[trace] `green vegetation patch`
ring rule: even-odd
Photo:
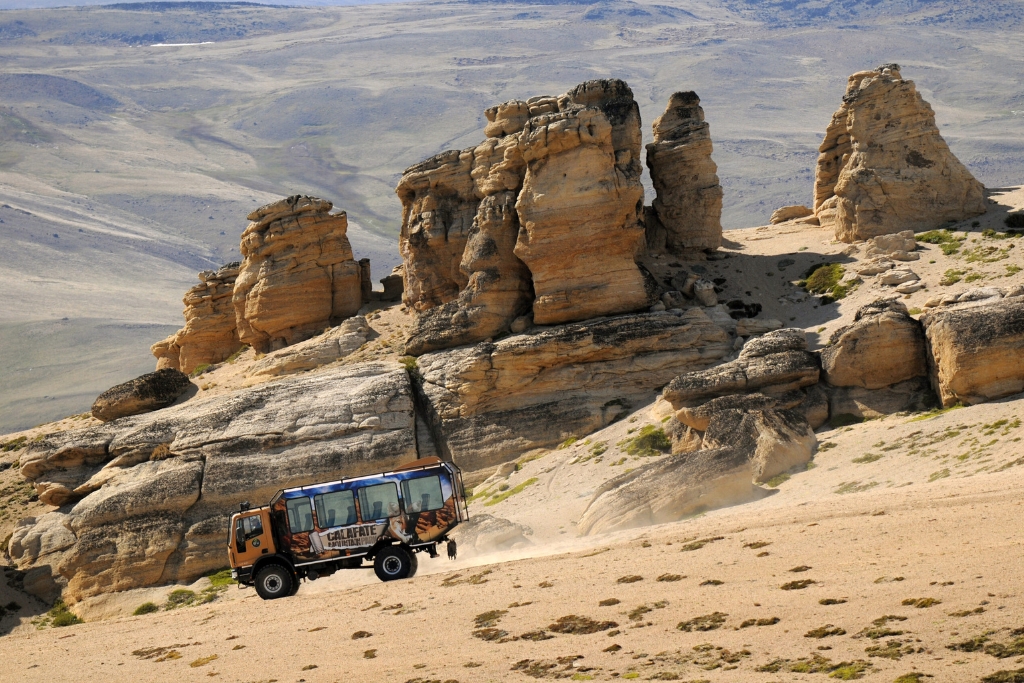
[[[145,602],[135,609],[133,613],[135,616],[139,616],[152,613],[159,611],[159,606],[152,602]]]
[[[880,454],[866,453],[864,455],[857,458],[852,459],[853,463],[861,464],[865,464],[878,461],[884,457]]]
[[[810,638],[821,639],[829,637],[846,635],[845,629],[829,624],[825,625],[811,630],[804,634],[804,638]]]
[[[555,623],[548,625],[548,630],[558,633],[584,635],[616,628],[619,625],[613,621],[596,621],[584,616],[570,615],[559,618]]]
[[[1003,260],[1009,258],[1009,249],[1013,247],[1012,244],[1005,248],[1000,248],[994,245],[981,245],[962,251],[962,257],[969,263],[991,263]]]
[[[835,662],[819,654],[815,654],[809,658],[803,658],[796,660],[783,659],[779,658],[757,668],[756,670],[762,672],[778,673],[783,671],[797,673],[828,673],[829,677],[841,680],[853,680],[861,678],[872,668],[870,662],[859,660],[852,662]]]
[[[677,625],[677,629],[686,632],[704,632],[718,629],[722,627],[728,615],[721,612],[715,612],[710,614],[699,616],[689,620],[681,622]]]
[[[844,267],[838,263],[827,263],[814,266],[806,272],[803,280],[799,281],[798,285],[804,287],[808,292],[820,295],[827,303],[844,298],[851,290],[851,286],[841,285],[840,282],[845,272]]]
[[[537,482],[539,478],[532,477],[510,489],[492,497],[492,498],[484,503],[485,506],[493,506],[522,491],[529,486]]]
[[[963,277],[967,271],[955,269],[947,269],[938,283],[943,286],[949,286],[958,283]]]
[[[667,453],[671,450],[671,440],[662,428],[651,425],[646,425],[640,429],[636,436],[622,440],[616,445],[630,455],[641,457],[651,457]]]
[[[63,601],[58,600],[51,609],[47,613],[51,627],[64,627],[82,623],[84,622],[76,615],[70,611]]]
[[[696,540],[686,543],[681,547],[681,551],[686,552],[698,550],[702,548],[707,544],[719,541],[724,540],[724,536],[718,536],[714,537],[709,537],[702,539]]]

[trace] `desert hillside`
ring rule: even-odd
[[[90,395],[144,372],[148,365],[147,340],[172,330],[180,315],[179,293],[191,285],[195,272],[237,259],[237,236],[251,207],[301,191],[328,198],[349,212],[355,250],[374,263],[374,282],[399,261],[391,246],[401,222],[394,186],[403,168],[440,151],[476,142],[486,106],[612,75],[636,84],[635,95],[646,129],[676,90],[696,90],[715,128],[716,160],[727,197],[723,218],[729,229],[761,225],[778,206],[809,203],[817,149],[847,75],[889,59],[910,67],[943,120],[942,133],[974,174],[990,188],[1019,184],[1023,117],[1012,87],[1022,59],[1015,37],[1021,21],[1020,6],[1011,2],[747,2],[690,0],[668,3],[432,3],[303,8],[203,3],[201,11],[169,4],[0,12],[0,224],[6,238],[0,260],[6,303],[0,310],[2,349],[0,431],[22,429],[88,409]]]

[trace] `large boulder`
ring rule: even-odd
[[[861,387],[867,389],[877,389],[927,375],[927,366],[923,328],[920,323],[909,315],[905,305],[897,299],[883,299],[864,306],[855,313],[854,323],[836,330],[820,354],[824,379],[833,387]]]
[[[722,234],[721,218],[723,193],[717,174],[717,166],[712,159],[712,140],[697,93],[690,91],[671,94],[666,110],[653,124],[654,142],[647,144],[647,161],[656,195],[651,208],[664,232],[665,250],[675,254],[704,250],[715,250],[721,246]]]
[[[817,358],[808,351],[804,330],[784,329],[753,338],[745,344],[736,360],[704,370],[690,372],[672,379],[662,394],[677,410],[684,407],[695,407],[717,397],[754,392],[776,396],[818,383],[820,369]]]
[[[225,563],[223,540],[228,519],[226,512],[243,500],[268,501],[278,489],[391,468],[417,458],[413,395],[406,370],[398,363],[364,363],[278,380],[230,394],[194,400],[154,413],[129,417],[95,427],[52,434],[32,443],[21,457],[21,473],[34,487],[42,501],[62,509],[22,522],[13,534],[9,551],[18,568],[39,574],[39,591],[50,591],[55,584],[70,603],[95,594],[165,583],[191,581]]]
[[[680,315],[667,312],[627,315],[534,330],[467,347],[425,354],[417,359],[417,375],[434,437],[444,455],[451,457],[467,471],[489,468],[516,457],[529,449],[555,446],[567,438],[591,433],[626,415],[651,398],[672,377],[687,370],[703,368],[721,360],[731,349],[729,336],[697,308]]]
[[[189,389],[191,383],[187,375],[176,369],[165,368],[117,385],[105,391],[96,398],[92,406],[91,412],[94,417],[104,422],[161,409],[170,405]]]
[[[975,404],[1015,394],[1024,391],[1024,297],[1013,297],[978,306],[940,308],[921,317],[928,346],[929,378],[944,407],[960,403]]]
[[[235,281],[240,267],[240,262],[232,262],[215,271],[204,271],[199,274],[200,283],[189,290],[183,297],[185,325],[181,330],[151,347],[151,351],[157,358],[157,371],[169,367],[189,374],[199,366],[222,362],[238,350],[241,346],[237,330],[236,315],[232,299]]]
[[[915,378],[876,389],[868,389],[857,386],[846,386],[834,387],[824,384],[827,396],[829,415],[839,423],[852,417],[859,420],[876,418],[901,412],[918,412],[935,407],[936,399],[926,376]]]
[[[855,73],[850,77],[842,105],[832,118],[820,148],[815,177],[814,210],[822,226],[834,226],[837,239],[849,242],[907,230],[919,231],[933,228],[947,221],[957,222],[986,212],[984,188],[952,153],[936,127],[934,112],[917,91],[913,82],[902,78],[898,64],[886,64],[874,70]]]
[[[598,488],[577,525],[579,534],[588,535],[674,521],[709,510],[752,501],[765,496],[767,492],[752,484],[752,465],[745,452],[726,448],[669,456],[615,477]]]
[[[800,413],[788,410],[763,409],[757,410],[729,409],[716,412],[712,417],[704,434],[702,447],[709,450],[726,448],[745,453],[751,462],[753,480],[757,483],[763,483],[780,474],[810,461],[817,444],[817,440],[809,423]]]
[[[347,215],[343,212],[331,214],[332,203],[315,197],[295,195],[261,207],[248,215],[251,222],[242,234],[240,249],[244,258],[234,285],[233,302],[240,341],[263,353],[302,341],[355,314],[363,304],[363,280],[368,278],[368,270],[355,261],[347,233]]]
[[[459,555],[471,556],[504,551],[526,547],[533,544],[527,537],[533,533],[529,527],[492,515],[476,513],[467,522],[460,524],[451,535],[457,542]]]

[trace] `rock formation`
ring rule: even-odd
[[[821,353],[821,357],[824,379],[832,386],[855,386],[867,389],[877,389],[927,375],[927,367],[923,329],[920,323],[909,315],[904,304],[897,299],[883,299],[863,307],[855,314],[854,323],[836,330]]]
[[[346,320],[340,325],[308,340],[268,354],[258,360],[249,368],[247,375],[251,377],[260,376],[278,376],[297,373],[323,366],[347,356],[361,347],[369,339],[370,329],[364,316],[355,316]]]
[[[404,303],[417,311],[423,311],[456,298],[469,279],[460,270],[462,256],[480,199],[476,194],[472,176],[474,148],[444,152],[406,169],[396,189],[403,208],[399,248],[404,264]]]
[[[516,206],[522,227],[514,252],[531,270],[535,298],[532,315],[536,324],[555,324],[638,310],[649,305],[653,295],[635,260],[645,245],[641,217],[643,194],[639,159],[641,138],[639,110],[627,85],[620,80],[584,82],[558,99],[559,111],[529,119],[519,141],[528,168]]]
[[[717,167],[712,158],[712,142],[699,97],[693,92],[676,92],[670,97],[666,110],[653,124],[654,142],[647,145],[647,162],[656,193],[652,207],[658,224],[664,231],[665,248],[670,253],[683,255],[697,251],[718,249],[721,245],[722,233],[721,219],[723,192],[717,173]],[[649,236],[648,243],[660,241]]]
[[[570,436],[587,434],[610,424],[650,398],[671,376],[693,369],[704,368],[722,359],[732,347],[728,336],[697,307],[679,315],[666,312],[628,315],[541,329],[474,346],[425,354],[418,359],[419,386],[432,431],[444,457],[452,457],[466,472],[493,467],[532,448],[556,446]]]
[[[169,406],[192,386],[187,375],[173,368],[165,368],[139,377],[106,390],[93,403],[91,413],[97,419],[107,422],[123,417],[154,411]]]
[[[194,579],[223,565],[227,512],[241,501],[264,502],[281,488],[389,468],[416,458],[413,400],[406,370],[396,363],[364,363],[272,382],[226,395],[191,401],[154,413],[129,417],[96,427],[52,434],[32,443],[21,458],[21,474],[34,485],[41,501],[61,509],[19,522],[10,543],[10,553],[18,568],[29,572],[26,583],[38,594],[52,598],[63,589],[64,598],[71,603],[95,594]]]
[[[850,77],[842,105],[833,116],[819,150],[815,181],[814,210],[822,226],[834,226],[837,239],[850,242],[909,229],[915,231],[928,230],[946,221],[960,221],[986,212],[984,188],[952,153],[937,128],[933,111],[916,90],[913,82],[902,78],[898,65],[888,63],[873,71],[857,72]]]
[[[264,353],[301,341],[355,314],[363,304],[364,269],[356,262],[347,235],[347,215],[343,212],[331,215],[332,202],[303,195],[295,195],[259,208],[247,216],[251,222],[242,234],[241,251],[244,258],[234,285],[233,300],[239,340]]]
[[[763,483],[780,474],[809,462],[817,445],[817,440],[810,425],[802,415],[794,411],[766,408],[754,410],[730,409],[717,411],[712,417],[704,434],[702,448],[708,450],[727,448],[746,454],[751,463],[753,482]]]
[[[711,509],[748,502],[768,494],[752,484],[753,466],[745,452],[726,448],[667,457],[632,470],[608,481],[597,490],[576,527],[580,534],[588,535],[674,521]]]
[[[172,368],[188,374],[201,365],[218,363],[228,358],[241,347],[237,331],[234,306],[232,300],[234,285],[241,264],[235,262],[224,265],[216,271],[204,271],[199,274],[200,283],[189,290],[183,298],[185,326],[173,335],[151,347],[152,354],[158,358],[157,369]]]
[[[977,306],[955,306],[933,310],[921,317],[927,341],[930,380],[944,407],[959,403],[974,404],[996,399],[1024,391],[1024,297],[1016,296]]]
[[[513,321],[529,312],[535,324],[549,325],[639,310],[651,305],[652,285],[634,261],[643,248],[639,110],[627,85],[617,79],[585,82],[562,96],[510,101],[487,110],[486,140],[475,148],[444,153],[406,170],[396,190],[403,205],[403,224],[400,248],[405,263],[405,303],[422,315],[406,351],[415,354],[481,341],[509,331]]]
[[[769,221],[772,225],[793,220],[807,218],[814,215],[814,211],[803,205],[790,205],[775,210],[772,214]]]

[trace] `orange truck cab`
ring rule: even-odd
[[[231,518],[227,543],[232,576],[243,586],[252,585],[263,599],[275,599],[296,593],[301,579],[314,580],[343,568],[372,567],[382,582],[413,577],[419,564],[415,554],[425,552],[436,558],[436,543],[447,541],[449,532],[469,517],[460,470],[454,464],[426,457],[389,472],[280,490],[266,507],[252,508],[245,502]]]

